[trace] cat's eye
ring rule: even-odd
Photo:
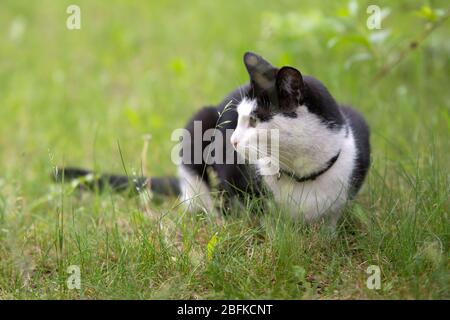
[[[251,116],[249,119],[249,126],[253,128],[256,127],[257,123],[257,119],[255,117]]]

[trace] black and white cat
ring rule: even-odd
[[[181,143],[183,154],[177,177],[129,178],[125,176],[111,175],[101,175],[94,185],[101,187],[107,184],[118,190],[129,188],[131,180],[134,186],[140,188],[147,186],[155,193],[177,194],[189,210],[204,210],[215,213],[217,207],[211,195],[212,187],[211,177],[207,172],[212,169],[218,179],[217,189],[223,196],[224,201],[221,207],[225,211],[235,202],[243,201],[247,197],[265,197],[270,194],[284,212],[310,223],[323,217],[335,225],[346,202],[354,197],[361,187],[370,165],[369,129],[363,117],[353,109],[338,105],[322,83],[312,77],[304,76],[294,67],[276,68],[255,53],[245,53],[244,62],[250,77],[250,83],[235,90],[217,106],[204,107],[191,118],[186,127],[188,133],[196,135],[200,124],[202,136],[210,129],[222,134],[214,134],[214,138],[200,140],[184,139]],[[211,146],[222,152],[231,161],[209,161],[203,156]],[[89,174],[87,170],[72,168],[64,168],[64,178],[68,180]],[[277,131],[277,153],[273,152],[271,146],[274,141],[267,139],[267,131]],[[248,157],[248,150],[256,150],[256,161],[251,163],[241,160]],[[260,157],[261,141],[265,141],[263,153]],[[277,171],[272,169],[276,161]]]

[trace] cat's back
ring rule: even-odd
[[[349,126],[352,133],[357,151],[356,167],[354,168],[352,176],[352,187],[351,194],[352,196],[356,194],[362,185],[370,165],[370,130],[368,125],[362,114],[349,106],[340,106],[341,111],[343,114],[346,121]]]

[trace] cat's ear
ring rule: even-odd
[[[263,58],[256,54],[251,52],[247,52],[244,56],[244,63],[249,74],[252,85],[254,89],[258,92],[263,92],[269,90],[274,87],[277,72],[277,68],[273,66]]]
[[[276,86],[280,108],[285,109],[291,109],[295,108],[303,103],[304,93],[304,85],[303,78],[301,74],[298,70],[292,67],[286,66],[280,69],[277,74],[276,79]]]

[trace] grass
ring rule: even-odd
[[[196,1],[132,2],[115,0],[107,2],[81,0],[82,30],[70,31],[65,28],[66,7],[73,2],[3,0],[0,15],[0,237],[0,299],[124,298],[143,299],[170,298],[272,298],[283,299],[450,298],[449,289],[449,181],[450,77],[448,21],[382,79],[373,83],[373,75],[426,26],[415,12],[425,5],[445,9],[445,1],[381,3],[392,11],[382,25],[391,32],[383,41],[368,40],[371,33],[365,26],[367,3],[361,1],[356,14],[351,14],[347,2],[311,1],[250,1],[228,2]],[[146,196],[136,197],[107,193],[79,193],[70,186],[53,185],[49,176],[55,165],[70,164],[123,173],[119,143],[127,172],[140,171],[144,133],[153,135],[146,157],[150,175],[174,174],[176,169],[170,160],[172,130],[184,126],[191,114],[203,105],[219,102],[230,90],[247,81],[241,55],[249,49],[260,53],[277,65],[291,64],[323,81],[338,101],[351,103],[364,113],[372,129],[373,165],[362,192],[346,213],[335,238],[331,238],[317,226],[306,226],[288,220],[275,209],[260,218],[245,212],[230,215],[221,226],[207,217],[185,213],[174,198],[150,202]],[[369,290],[366,285],[368,265],[378,265],[381,270],[381,290]],[[66,284],[69,265],[81,267],[81,290],[69,290]]]

